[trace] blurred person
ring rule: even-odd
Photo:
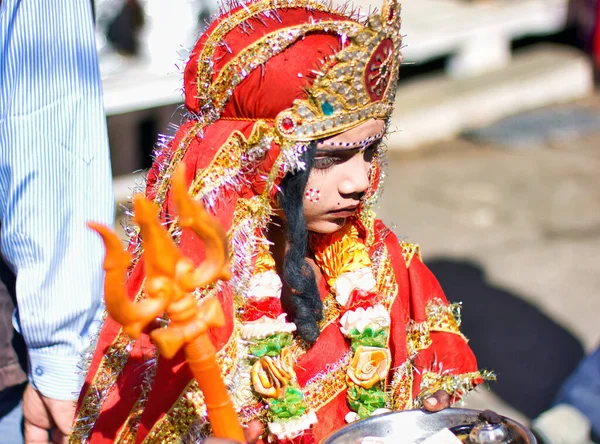
[[[64,442],[70,431],[76,397],[83,379],[77,373],[81,356],[102,313],[101,243],[85,224],[90,219],[112,225],[114,213],[108,145],[90,2],[75,0],[52,2],[40,0],[2,0],[0,7],[0,237],[2,256],[16,277],[14,284],[15,308],[4,286],[0,287],[0,326],[4,335],[0,350],[0,439],[3,443],[22,442],[21,421],[23,415],[25,442],[48,442],[50,433],[54,442]],[[26,378],[11,347],[19,336],[12,340],[11,316],[15,328],[24,339],[28,364]],[[11,288],[9,273],[2,273],[4,283]]]
[[[577,444],[588,441],[591,435],[594,442],[600,442],[600,347],[598,347],[584,359],[562,385],[553,403],[553,407],[538,417],[533,423],[533,428],[547,443],[556,443]]]
[[[204,204],[228,234],[232,279],[198,289],[194,294],[198,301],[212,295],[219,299],[225,315],[225,325],[210,331],[222,372],[241,423],[253,425],[248,441],[257,440],[261,422],[271,441],[313,442],[354,420],[384,411],[424,407],[433,412],[449,406],[490,375],[478,371],[475,358],[459,328],[458,306],[449,305],[435,277],[422,262],[418,246],[400,241],[372,212],[381,190],[385,153],[382,143],[393,108],[401,56],[400,7],[396,1],[385,1],[382,10],[360,21],[352,14],[312,0],[261,0],[237,6],[221,15],[198,40],[184,71],[184,92],[189,118],[159,153],[148,175],[145,196],[156,204],[157,214],[184,256],[198,266],[207,253],[199,237],[180,227],[171,180],[177,167],[185,165],[185,188],[190,196]],[[202,396],[181,351],[172,358],[159,354],[146,331],[134,341],[112,317],[106,318],[78,404],[71,442],[199,442],[211,433]],[[105,265],[126,277],[114,296],[142,302],[156,294],[146,271],[156,271],[161,258],[146,251],[135,226],[130,246],[133,265],[111,262]]]

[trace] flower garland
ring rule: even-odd
[[[371,269],[371,262],[367,248],[359,238],[357,228],[349,223],[343,229],[329,235],[315,238],[312,246],[317,264],[321,269],[340,306],[343,314],[339,322],[342,334],[349,339],[354,355],[347,371],[346,381],[348,386],[347,399],[351,411],[346,417],[346,421],[350,422],[388,411],[389,402],[386,387],[386,381],[391,365],[391,354],[387,345],[391,320],[388,311],[379,301],[379,297],[376,291],[376,282]]]
[[[316,263],[320,267],[343,314],[339,321],[341,333],[348,339],[354,353],[346,375],[348,405],[352,411],[345,418],[349,422],[388,410],[389,402],[386,390],[386,381],[391,363],[391,353],[387,346],[390,324],[390,316],[383,304],[379,303],[376,291],[376,281],[371,270],[371,261],[366,247],[359,238],[357,228],[349,223],[345,228],[329,235],[314,237],[312,244]],[[294,359],[291,352],[295,324],[287,321],[281,303],[282,282],[275,270],[275,263],[264,243],[256,257],[254,274],[250,280],[240,315],[242,326],[242,338],[247,342],[251,384],[254,391],[268,406],[268,427],[271,439],[291,440],[300,436],[317,422],[316,414],[308,409],[294,370]]]
[[[265,243],[260,249],[255,262],[255,271],[250,281],[248,290],[245,295],[245,304],[240,316],[242,324],[242,337],[248,344],[251,383],[254,390],[268,406],[268,427],[271,438],[276,437],[281,440],[296,438],[317,422],[316,413],[309,412],[301,389],[297,381],[294,369],[294,360],[291,352],[292,334],[296,329],[295,323],[287,322],[281,304],[281,296],[282,282],[275,270],[275,263]]]

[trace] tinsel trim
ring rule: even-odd
[[[136,439],[137,430],[153,384],[156,372],[158,356],[158,350],[154,349],[154,355],[143,364],[145,368],[143,371],[141,387],[141,394],[133,407],[125,423],[119,433],[114,443],[134,443]]]
[[[219,197],[227,188],[238,191],[243,186],[249,186],[248,176],[252,175],[263,160],[274,139],[274,130],[263,121],[259,121],[254,124],[251,134],[247,140],[240,131],[234,131],[218,151],[207,168],[198,171],[190,189],[190,194],[197,200],[201,200],[205,206],[214,212],[214,207]]]
[[[427,305],[426,310],[427,320],[419,323],[413,321],[407,325],[407,348],[410,356],[421,350],[428,348],[432,342],[430,334],[432,331],[445,332],[458,335],[468,342],[467,338],[462,334],[459,328],[461,323],[460,303],[447,304],[438,298],[433,298]]]
[[[422,372],[422,377],[420,387],[420,393],[414,401],[414,408],[421,408],[425,399],[439,390],[443,390],[451,395],[453,403],[461,399],[479,384],[485,381],[496,381],[496,375],[492,372],[484,370],[455,375],[449,373],[450,370],[441,371],[439,372],[427,370]]]
[[[330,10],[327,5],[311,0],[297,0],[288,3],[275,0],[264,0],[254,3],[246,4],[242,2],[233,4],[230,6],[244,5],[240,10],[225,17],[207,38],[202,52],[199,57],[197,75],[197,94],[201,107],[200,112],[206,121],[215,121],[223,110],[216,105],[211,94],[211,86],[210,81],[213,77],[213,57],[216,50],[224,46],[228,49],[225,36],[238,26],[251,26],[247,19],[255,17],[261,20],[279,20],[277,9],[290,8],[305,8],[320,11]],[[257,17],[262,14],[263,18]]]
[[[407,410],[413,408],[412,397],[413,375],[413,367],[411,359],[407,359],[401,366],[393,370],[393,377],[388,387],[388,390],[390,402],[389,408],[395,411]]]
[[[310,410],[317,411],[324,406],[340,393],[347,388],[346,379],[346,373],[354,353],[350,351],[345,354],[336,362],[327,366],[325,370],[312,377],[305,385],[303,389],[306,402]]]
[[[144,441],[149,443],[160,442],[178,442],[182,436],[186,436],[193,425],[199,421],[202,429],[207,421],[207,412],[203,395],[195,379],[192,379],[168,412],[156,422]],[[234,393],[238,389],[237,376],[239,369],[238,363],[242,360],[242,350],[238,341],[239,331],[235,329],[226,345],[217,352],[217,359],[222,377],[230,392]]]

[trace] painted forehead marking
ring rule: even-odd
[[[331,142],[326,140],[318,143],[317,146],[317,150],[323,152],[338,152],[353,149],[362,149],[372,144],[373,142],[382,138],[385,132],[385,127],[380,132],[373,136],[370,136],[364,139],[358,141],[350,142]],[[335,149],[328,149],[333,148]]]

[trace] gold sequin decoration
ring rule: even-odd
[[[239,26],[245,21],[259,14],[267,13],[271,10],[275,10],[289,8],[305,8],[319,11],[323,11],[329,9],[323,4],[310,0],[295,0],[288,3],[275,0],[265,0],[254,3],[250,3],[220,22],[218,26],[212,31],[206,42],[202,52],[199,57],[197,76],[197,94],[199,99],[202,104],[200,107],[213,103],[211,95],[210,84],[207,83],[207,79],[212,79],[213,75],[213,56],[216,49],[225,42],[225,36],[234,29]],[[213,104],[213,111],[217,113],[221,113],[221,109],[215,109]]]
[[[412,260],[415,255],[421,260],[421,255],[420,248],[418,245],[405,242],[401,242],[402,253],[407,269],[410,265]]]
[[[420,408],[423,404],[423,400],[439,390],[444,390],[455,398],[454,401],[462,397],[474,388],[476,380],[481,379],[484,381],[492,381],[496,379],[495,373],[483,370],[455,375],[442,372],[437,372],[426,370],[422,372],[422,378],[420,388],[420,393],[415,401],[415,407]]]
[[[407,345],[410,353],[415,353],[430,346],[431,342],[430,332],[435,331],[451,333],[461,336],[465,341],[469,341],[461,332],[459,328],[460,324],[460,304],[445,304],[440,298],[435,298],[428,303],[426,310],[427,320],[419,323],[412,322],[407,328]]]
[[[266,63],[269,59],[278,54],[308,34],[320,31],[334,32],[338,34],[354,34],[362,27],[359,23],[341,20],[333,21],[323,21],[311,23],[280,29],[261,38],[239,52],[236,57],[224,66],[220,71],[217,78],[210,86],[208,94],[211,98],[213,106],[219,110],[223,109],[234,90],[252,71]]]
[[[74,423],[72,433],[69,438],[69,442],[74,444],[86,442],[98,416],[103,402],[106,396],[115,383],[129,357],[129,353],[133,346],[134,341],[121,331],[109,347],[97,371],[93,381],[86,394],[77,413]]]
[[[203,199],[209,195],[213,194],[210,204],[214,204],[215,194],[222,187],[229,185],[235,186],[236,177],[245,172],[249,172],[261,162],[269,149],[273,140],[273,130],[266,122],[259,120],[254,124],[251,134],[247,140],[240,131],[234,131],[218,151],[207,168],[198,171],[190,189],[190,194],[197,199]]]
[[[149,443],[160,442],[177,442],[180,437],[185,435],[190,427],[199,420],[206,418],[206,407],[204,401],[204,397],[197,384],[197,380],[193,379],[182,392],[178,399],[173,405],[167,414],[157,421],[144,441]],[[235,374],[240,358],[238,351],[238,344],[236,338],[240,335],[239,331],[234,330],[229,340],[222,349],[217,352],[217,361],[221,371],[221,375],[228,386]],[[178,438],[172,441],[170,439]]]
[[[412,401],[413,371],[412,361],[409,359],[403,363],[400,367],[394,370],[394,375],[390,384],[389,385],[389,390],[391,403],[390,408],[395,411],[408,410],[413,408]]]
[[[303,391],[308,408],[313,411],[317,411],[329,402],[340,393],[347,388],[346,379],[347,369],[353,356],[353,352],[348,352],[339,360],[330,366],[324,371],[316,375],[308,381],[303,389]]]

